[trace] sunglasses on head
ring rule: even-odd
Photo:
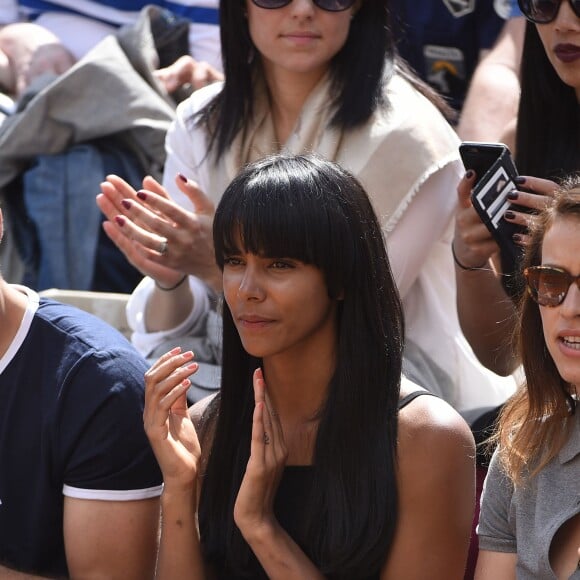
[[[562,0],[518,0],[518,4],[524,16],[530,21],[537,24],[545,24],[553,21],[557,16]],[[576,16],[580,18],[580,0],[568,0],[572,9]]]
[[[317,7],[323,10],[331,12],[338,12],[346,10],[354,5],[356,0],[312,0]],[[290,4],[293,0],[251,0],[257,6],[264,9],[276,9],[284,7]]]
[[[574,276],[564,269],[550,266],[533,266],[525,269],[524,274],[527,284],[527,290],[535,302],[542,306],[551,307],[555,307],[561,305],[565,299],[571,285],[575,282],[580,290],[580,275]]]

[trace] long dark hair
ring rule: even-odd
[[[451,110],[440,95],[415,75],[397,54],[391,29],[386,0],[362,0],[351,22],[348,36],[344,45],[331,62],[332,93],[335,99],[327,105],[336,109],[330,125],[346,129],[355,127],[365,122],[379,106],[385,105],[384,86],[393,74],[395,67],[420,92],[430,100],[447,116]],[[225,81],[222,89],[198,115],[195,120],[206,128],[209,138],[210,148],[217,158],[227,150],[232,141],[253,113],[255,76],[261,74],[261,61],[251,40],[243,0],[220,0],[220,23],[222,56]]]
[[[321,409],[313,459],[313,488],[310,505],[304,507],[307,540],[305,550],[325,575],[335,578],[359,578],[380,570],[391,544],[397,520],[397,490],[395,474],[398,406],[404,335],[402,307],[386,254],[382,232],[367,195],[357,180],[337,165],[311,155],[270,157],[247,167],[232,181],[221,199],[214,220],[214,241],[217,262],[223,270],[224,257],[232,253],[241,238],[245,251],[276,257],[291,257],[315,266],[323,272],[330,297],[341,298],[338,303],[337,365]],[[249,456],[253,407],[252,372],[261,364],[244,350],[228,308],[223,309],[223,368],[216,432],[204,479],[199,514],[201,536],[207,560],[225,560],[229,570],[241,575],[255,558],[233,521],[234,504]]]
[[[525,293],[520,304],[519,322],[514,335],[525,373],[526,379],[525,383],[506,404],[500,416],[498,436],[500,456],[507,472],[517,485],[526,472],[532,477],[557,455],[568,436],[571,413],[576,406],[570,392],[570,385],[562,378],[546,346],[539,306],[534,302],[529,293]],[[562,219],[576,219],[580,229],[580,178],[574,177],[566,180],[549,207],[541,213],[532,226],[524,260],[524,267],[540,265],[542,261],[542,248],[545,235],[556,221]]]
[[[521,94],[517,122],[516,145],[516,164],[520,173],[548,178],[557,179],[580,168],[580,114],[578,100],[574,89],[563,82],[548,59],[535,25],[527,21],[521,67]]]

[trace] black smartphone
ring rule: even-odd
[[[458,150],[466,169],[472,169],[476,172],[477,180],[471,194],[471,200],[476,211],[500,247],[500,252],[504,286],[510,295],[517,295],[521,290],[521,281],[518,276],[523,249],[515,243],[513,235],[525,232],[524,227],[506,221],[503,217],[507,209],[511,207],[518,211],[531,211],[513,204],[506,195],[517,188],[515,181],[518,173],[508,147],[504,143],[463,142]]]
[[[505,152],[509,150],[505,144],[501,143],[477,142],[462,142],[459,147],[459,154],[467,171],[470,169],[475,171],[477,179],[476,183],[480,181],[491,167]]]

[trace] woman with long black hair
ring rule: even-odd
[[[177,348],[162,356],[146,375],[145,427],[164,476],[163,511],[158,573],[159,579],[218,578],[331,578],[456,579],[463,578],[474,505],[474,445],[469,427],[447,403],[401,377],[404,336],[402,306],[390,269],[381,229],[365,191],[354,177],[333,163],[309,156],[267,158],[246,168],[228,187],[216,211],[213,228],[216,259],[223,276],[223,367],[220,393],[192,407],[193,425],[187,410],[188,377],[196,368],[192,353]]]

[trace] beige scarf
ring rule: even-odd
[[[349,130],[328,127],[334,110],[330,107],[330,82],[327,76],[322,79],[307,100],[294,129],[281,151],[295,154],[313,152],[338,163],[353,173],[362,182],[370,197],[386,233],[393,229],[422,183],[437,170],[457,158],[458,139],[454,131],[443,119],[433,105],[400,76],[395,75],[386,87],[388,107],[375,112],[363,126]],[[253,118],[244,130],[238,134],[228,152],[220,159],[214,171],[210,171],[209,191],[222,192],[244,165],[280,151],[276,138],[266,87],[260,83],[256,88],[256,98]]]

